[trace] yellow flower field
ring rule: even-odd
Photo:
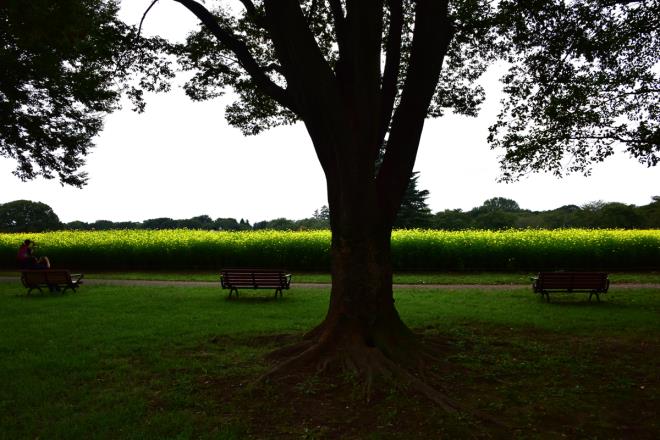
[[[49,256],[56,266],[90,270],[214,270],[227,266],[283,267],[293,270],[327,271],[329,267],[330,231],[308,231],[298,232],[264,231],[235,232],[187,230],[116,230],[112,231],[69,231],[23,234],[0,234],[0,269],[15,269],[15,253],[23,240],[29,238],[38,243],[37,254]],[[597,230],[566,229],[556,230],[460,231],[414,230],[396,230],[392,236],[393,265],[398,271],[499,270],[555,270],[559,269],[654,270],[660,269],[660,230]]]

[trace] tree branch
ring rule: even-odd
[[[342,7],[341,0],[329,0],[330,7],[331,11],[335,24],[335,32],[339,49],[339,53],[341,54],[346,46],[346,21]]]
[[[361,167],[369,168],[369,175],[373,177],[373,169],[380,147],[378,140],[380,132],[380,115],[382,75],[381,68],[384,4],[383,0],[346,0],[345,35],[347,44],[342,53],[341,65],[337,72],[337,77],[342,94],[350,130],[354,135],[354,141],[359,147],[358,159]]]
[[[415,25],[410,59],[400,103],[394,114],[386,153],[377,178],[381,205],[386,216],[393,221],[408,183],[414,164],[427,110],[436,88],[444,57],[447,52],[454,30],[448,16],[448,0],[418,0],[415,15]]]
[[[643,1],[644,0],[611,0],[609,1],[603,1],[603,5],[606,6],[627,5],[634,3],[639,3]]]
[[[380,130],[378,142],[378,149],[382,146],[390,124],[398,87],[399,65],[400,67],[403,18],[403,13],[402,0],[388,0],[388,4],[390,12],[390,20],[388,34],[388,39],[386,45],[386,59],[381,89],[380,122]]]
[[[220,42],[235,54],[241,66],[245,69],[261,92],[275,100],[281,105],[295,112],[295,106],[286,90],[274,83],[267,75],[251,54],[246,44],[230,31],[220,26],[214,16],[201,4],[194,0],[173,0],[181,4],[194,14]],[[249,4],[249,0],[244,0]]]
[[[259,13],[259,12],[254,4],[251,0],[238,0],[242,3],[246,10],[248,18],[249,16],[255,24],[263,29],[267,29],[267,23],[263,15]]]
[[[248,15],[252,16],[256,16],[259,15],[256,8],[254,4],[251,0],[239,0],[244,6]]]
[[[147,15],[153,7],[159,0],[152,0],[152,1],[143,14],[143,15],[140,21],[137,34],[137,39],[139,39],[144,20],[145,20]]]
[[[298,0],[266,0],[264,4],[270,32],[276,53],[288,84],[288,91],[296,107],[295,111],[303,120],[313,142],[317,155],[326,175],[336,174],[337,166],[333,151],[334,145],[341,145],[346,143],[344,138],[346,131],[336,129],[345,125],[345,117],[335,75],[320,49],[302,11]]]

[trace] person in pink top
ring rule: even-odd
[[[34,243],[32,240],[26,239],[20,247],[18,251],[17,258],[18,265],[20,269],[46,269],[50,268],[50,262],[48,257],[36,257],[34,254]]]

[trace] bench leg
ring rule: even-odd
[[[597,299],[598,302],[600,302],[600,300],[599,293],[597,292],[590,292],[589,299],[590,302],[591,300],[592,295],[595,295]]]
[[[282,297],[282,289],[276,289],[275,292],[275,298],[279,297],[278,296],[278,293],[280,298]]]
[[[231,288],[229,294],[229,299],[233,298],[232,297],[232,295],[234,292],[237,299],[238,297],[238,289],[234,288]]]

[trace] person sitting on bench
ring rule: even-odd
[[[26,239],[20,247],[17,256],[17,261],[20,269],[27,270],[49,269],[51,265],[48,257],[36,257],[34,254],[34,248],[35,244],[32,240]]]

